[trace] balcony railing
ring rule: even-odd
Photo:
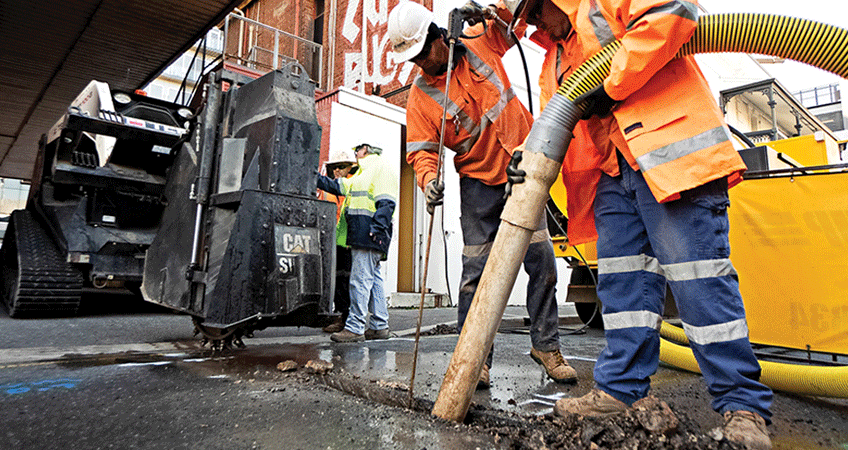
[[[812,108],[817,106],[835,103],[841,100],[839,84],[830,84],[832,85],[822,86],[794,93],[793,96],[802,103],[803,106],[807,108]]]
[[[286,62],[297,61],[304,69],[306,73],[319,89],[325,89],[322,84],[323,66],[323,50],[322,45],[236,14],[231,14],[226,17],[224,28],[224,47],[223,58],[225,63],[240,65],[257,72],[264,73],[278,68]]]

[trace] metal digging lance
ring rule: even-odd
[[[437,185],[441,181],[444,155],[444,141],[447,109],[450,99],[449,95],[455,45],[458,39],[462,34],[462,26],[465,19],[458,8],[451,11],[448,21],[449,25],[448,35],[449,51],[446,73],[445,93],[443,104],[438,151],[438,160],[435,181]],[[414,400],[414,383],[417,365],[418,353],[425,295],[426,295],[426,282],[428,274],[429,262],[432,239],[432,234],[435,216],[435,207],[430,217],[427,236],[427,241],[421,285],[421,292],[415,338],[411,375],[409,384],[408,405],[412,408]]]

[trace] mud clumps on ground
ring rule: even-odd
[[[528,417],[514,416],[504,424],[504,412],[480,411],[471,410],[466,421],[468,425],[482,432],[491,433],[511,442],[513,448],[524,450],[559,449],[567,450],[672,449],[703,449],[722,450],[741,449],[742,447],[724,440],[718,441],[698,431],[692,422],[677,412],[680,423],[676,429],[670,430],[666,434],[653,432],[647,428],[651,426],[651,414],[644,411],[630,411],[607,418],[595,418],[574,416],[560,417],[550,413],[543,416]]]
[[[425,332],[421,332],[421,336],[433,336],[440,335],[459,334],[456,326],[440,324]]]
[[[276,366],[277,370],[281,371],[282,372],[290,372],[298,369],[298,363],[292,360],[287,360],[282,362],[281,362]]]
[[[495,436],[496,441],[516,450],[540,450],[544,449],[579,450],[618,450],[622,449],[643,450],[665,449],[669,450],[698,449],[721,450],[736,450],[744,448],[724,440],[717,440],[701,432],[697,424],[681,412],[674,412],[678,421],[671,420],[669,407],[660,401],[608,418],[595,418],[575,416],[559,417],[552,412],[542,416],[524,416],[500,410],[472,405],[463,425],[430,416],[433,422],[448,426],[468,427],[470,431]],[[405,387],[397,383],[389,383],[363,379],[342,371],[330,371],[311,375],[313,380],[351,395],[386,405],[403,408],[428,415],[434,406],[432,401],[415,398],[410,405]]]

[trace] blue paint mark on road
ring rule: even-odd
[[[20,383],[2,386],[0,386],[0,391],[10,395],[16,395],[36,391],[41,392],[59,388],[72,389],[76,387],[82,380],[81,379],[60,378],[56,379],[49,379],[26,383]]]

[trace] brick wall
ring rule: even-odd
[[[398,89],[411,82],[417,70],[411,62],[396,67],[389,56],[389,43],[386,35],[388,14],[399,2],[395,0],[390,0],[386,3],[373,0],[338,0],[335,26],[329,28],[336,30],[334,75],[333,86],[345,86],[352,89],[360,90],[363,80],[362,37],[366,35],[366,49],[364,73],[364,92],[368,94],[383,95]],[[406,106],[406,92],[389,98],[390,102],[400,106]],[[365,5],[366,25],[365,33],[363,33],[363,4]],[[433,0],[425,0],[421,3],[431,9]]]

